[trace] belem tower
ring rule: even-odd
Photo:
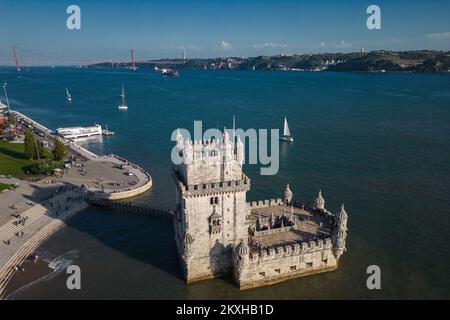
[[[184,161],[174,166],[173,171],[177,188],[177,199],[174,220],[175,238],[185,278],[188,283],[232,273],[236,283],[241,290],[280,282],[288,279],[330,271],[337,269],[340,257],[344,253],[347,233],[347,214],[343,205],[338,213],[333,213],[327,210],[321,192],[310,207],[293,200],[293,194],[287,184],[281,198],[251,202],[246,202],[246,194],[250,187],[250,180],[243,172],[244,147],[239,137],[232,139],[225,129],[222,141],[193,141],[185,139],[178,133],[176,139],[176,150]]]

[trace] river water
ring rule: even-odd
[[[50,260],[67,256],[82,269],[82,289],[69,291],[66,286],[67,275],[63,272],[22,290],[15,298],[30,299],[80,298],[121,299],[196,298],[317,299],[376,298],[450,298],[450,75],[409,74],[183,71],[180,78],[164,78],[150,70],[124,70],[59,68],[31,68],[18,74],[12,69],[4,68],[0,70],[0,80],[7,80],[11,106],[51,128],[99,123],[116,132],[115,136],[85,143],[94,152],[119,154],[147,169],[154,179],[154,189],[134,200],[160,208],[173,208],[175,189],[170,172],[171,133],[178,127],[193,130],[193,120],[202,120],[204,128],[231,127],[234,114],[238,128],[280,128],[286,115],[296,142],[280,147],[280,170],[276,176],[260,176],[258,165],[245,165],[245,171],[252,179],[252,189],[248,194],[248,201],[280,197],[285,184],[289,182],[297,200],[310,203],[321,189],[329,209],[335,212],[344,202],[349,216],[348,251],[343,257],[338,271],[289,281],[271,286],[239,292],[229,277],[186,285],[181,278],[171,223],[153,218],[135,218],[94,209],[80,213],[69,221],[68,227],[44,244],[40,251]],[[368,265],[380,265],[382,289],[370,291],[366,286]],[[129,109],[126,113],[117,110],[122,82],[125,87]],[[70,89],[74,102],[68,105],[65,101],[65,87]]]

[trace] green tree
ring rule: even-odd
[[[59,140],[57,139],[55,139],[54,143],[54,147],[52,151],[53,159],[59,161],[63,159],[67,152],[65,145]]]
[[[27,159],[34,159],[36,154],[36,139],[33,133],[30,129],[26,129],[25,132],[25,138],[24,142],[25,150],[25,155]]]
[[[25,134],[25,154],[26,158],[31,159],[40,159],[45,157],[44,152],[44,148],[42,147],[42,143],[37,139],[36,138],[34,134],[30,129],[26,129]]]
[[[42,160],[34,161],[31,165],[27,167],[27,171],[31,173],[32,174],[39,174],[50,175],[55,168],[60,168],[62,169],[64,165],[62,161],[54,161],[50,159],[44,159]]]

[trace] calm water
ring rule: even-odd
[[[171,224],[155,219],[133,218],[91,209],[74,217],[66,229],[47,242],[41,250],[52,257],[75,251],[73,261],[82,268],[82,291],[72,292],[65,288],[66,274],[61,274],[26,290],[20,298],[292,298],[450,298],[450,75],[241,72],[185,71],[180,78],[165,79],[150,71],[129,71],[33,68],[18,75],[11,69],[0,70],[0,80],[7,80],[12,106],[53,129],[62,126],[101,124],[116,132],[116,136],[90,143],[89,147],[100,153],[112,152],[125,156],[150,171],[155,181],[154,190],[136,200],[160,207],[173,207],[174,187],[170,174],[170,133],[178,127],[192,129],[194,120],[203,120],[205,128],[231,126],[234,113],[240,128],[280,128],[284,114],[288,117],[295,143],[281,148],[279,175],[260,177],[257,165],[244,168],[253,181],[248,200],[279,197],[285,183],[290,182],[296,199],[310,202],[322,188],[328,208],[334,211],[344,202],[349,214],[348,250],[338,271],[241,292],[226,278],[185,285],[180,277]],[[380,265],[382,272],[382,290],[374,292],[366,288],[366,267],[373,264]],[[125,85],[129,108],[128,112],[118,112],[117,107],[121,83]],[[71,91],[74,101],[70,106],[65,103],[65,86]]]

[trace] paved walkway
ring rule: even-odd
[[[21,218],[13,219],[8,223],[0,227],[0,299],[8,282],[21,264],[47,239],[54,233],[65,225],[64,221],[80,211],[86,209],[88,205],[84,198],[84,193],[77,191],[68,191],[57,196],[46,202],[45,206],[38,204],[21,214]],[[17,225],[16,222],[27,217],[24,224]]]
[[[0,194],[0,225],[7,223],[12,217],[12,215],[20,214],[29,209],[35,204],[46,200],[59,191],[64,185],[63,181],[57,181],[52,184],[47,184],[43,181],[33,182],[21,180],[13,178],[0,178],[0,183],[13,184],[17,183],[19,187],[12,190],[7,190]]]

